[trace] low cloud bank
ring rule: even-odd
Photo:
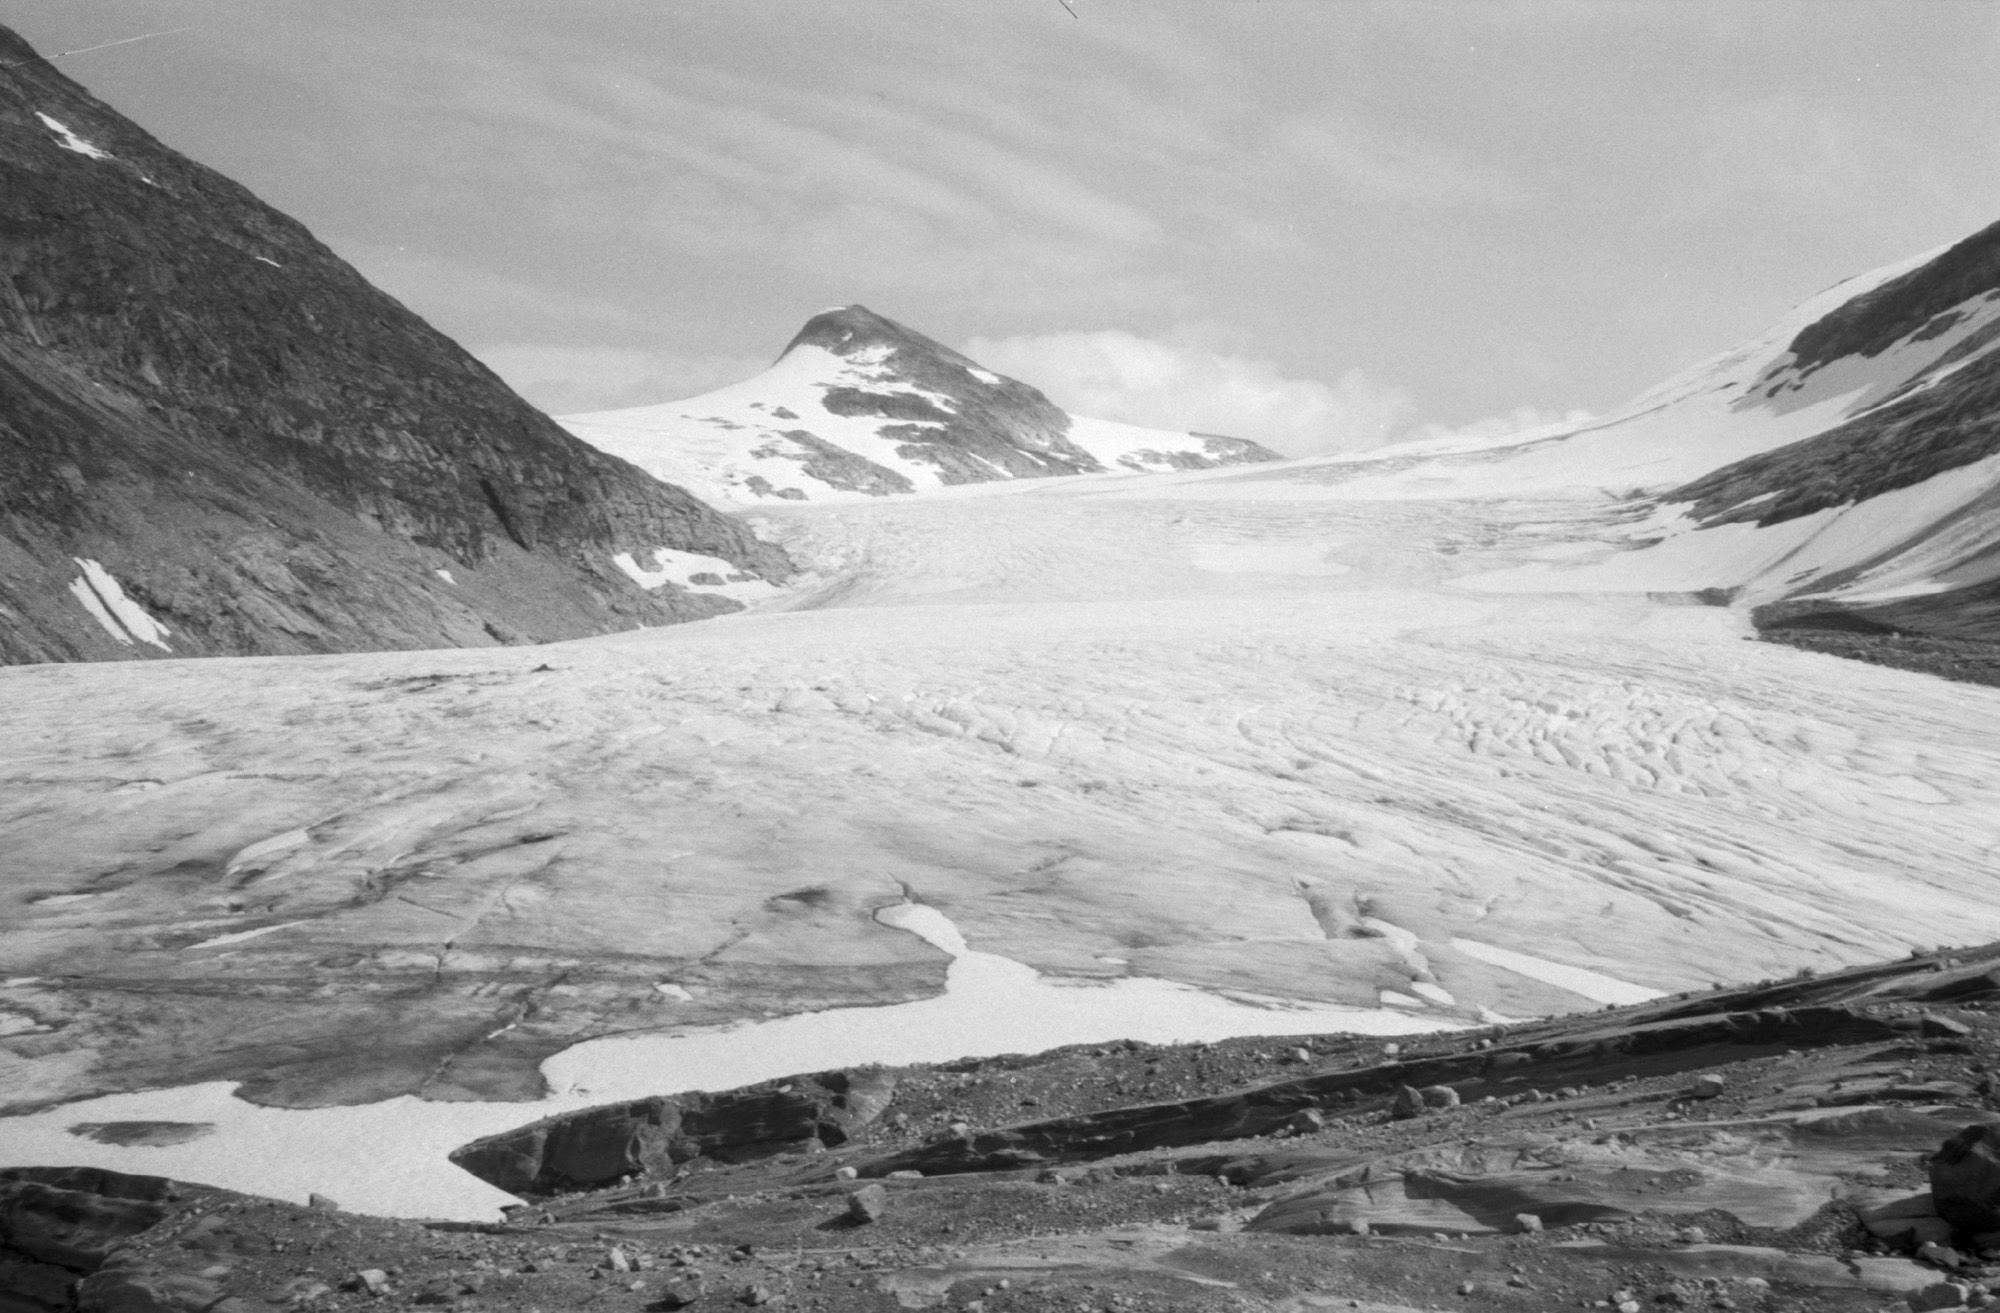
[[[1541,429],[1571,428],[1588,422],[1594,418],[1592,412],[1582,409],[1572,409],[1564,412],[1522,405],[1503,415],[1487,417],[1460,425],[1426,424],[1403,436],[1402,440],[1465,440],[1494,439]]]
[[[1211,432],[1255,440],[1292,457],[1369,449],[1398,437],[1414,416],[1415,402],[1399,389],[1376,384],[1356,369],[1347,371],[1333,382],[1287,377],[1274,362],[1224,354],[1204,346],[1170,343],[1114,329],[971,340],[965,352],[987,367],[1032,384],[1074,413],[1160,428]]]

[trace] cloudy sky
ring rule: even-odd
[[[157,31],[171,34],[66,57],[58,66],[170,144],[248,184],[555,413],[674,399],[740,379],[766,365],[807,316],[857,301],[1020,376],[1084,413],[1254,437],[1296,454],[1450,427],[1605,408],[1750,334],[1826,284],[2000,221],[2000,7],[1971,3],[1547,0],[1367,4],[1356,0],[1070,0],[955,0],[0,0],[0,18],[50,54]]]

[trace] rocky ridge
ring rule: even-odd
[[[229,180],[171,150],[58,72],[12,32],[0,28],[0,464],[0,662],[295,653],[542,641],[691,619],[738,608],[726,579],[781,581],[792,569],[783,553],[685,493],[576,441],[455,344],[367,282],[301,226]],[[640,580],[615,558],[643,560],[662,549],[699,560],[686,581]]]
[[[833,1310],[940,1308],[1006,1313],[1066,1310],[1557,1309],[1873,1310],[1983,1307],[2000,1278],[2000,1161],[1994,1064],[2000,1061],[2000,945],[1576,1016],[1385,1045],[1353,1035],[1163,1047],[1119,1043],[930,1067],[799,1076],[743,1090],[590,1110],[467,1147],[459,1161],[481,1173],[506,1172],[528,1200],[500,1224],[395,1222],[111,1172],[29,1167],[0,1172],[0,1267],[22,1311],[450,1307],[466,1310],[776,1307]]]

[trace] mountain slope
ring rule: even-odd
[[[1891,627],[2000,639],[2000,224],[1994,224],[1930,262],[1837,309],[1797,335],[1788,360],[1769,372],[1768,395],[1809,387],[1815,373],[1903,359],[1880,399],[1853,409],[1852,417],[1806,440],[1719,469],[1666,494],[1669,502],[1689,504],[1684,519],[1706,530],[1733,525],[1771,531],[1749,535],[1784,553],[1749,581],[1761,596],[1815,603],[1806,609],[1870,614]]]
[[[0,28],[0,465],[0,661],[308,652],[546,640],[677,621],[735,609],[728,597],[789,573],[785,555],[690,496],[577,442],[449,340],[372,286],[302,228],[227,179],[173,152],[55,71],[14,34]],[[741,576],[704,590],[666,582],[704,571]],[[654,572],[636,564],[665,548]]]
[[[601,449],[716,500],[752,504],[770,499],[827,501],[910,493],[955,484],[1104,472],[1186,469],[1279,459],[1277,454],[1244,439],[1157,430],[1069,415],[1031,386],[986,370],[964,355],[856,304],[832,309],[810,319],[769,370],[751,379],[695,398],[653,406],[561,417],[571,431]]]
[[[1604,419],[1491,439],[1412,444],[1324,462],[1318,475],[1350,497],[1394,499],[1563,493],[1624,499],[1629,511],[1612,553],[1586,551],[1482,578],[1475,586],[1505,591],[1596,590],[1701,593],[1759,607],[1760,622],[1791,624],[1806,619],[1861,631],[1898,630],[1980,640],[2000,639],[2000,223],[1957,243],[1848,280],[1809,300],[1757,338],[1686,371]]]

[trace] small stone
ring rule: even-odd
[[[340,1205],[330,1197],[317,1193],[310,1193],[308,1197],[308,1207],[313,1210],[331,1212],[341,1211]]]
[[[1720,1096],[1726,1088],[1726,1082],[1721,1076],[1713,1073],[1704,1073],[1696,1078],[1688,1092],[1690,1097],[1697,1099],[1711,1099]]]
[[[1442,1085],[1422,1087],[1419,1093],[1426,1108],[1435,1109],[1447,1109],[1459,1107],[1462,1099],[1453,1087]]]
[[[1384,1043],[1381,1049],[1383,1056],[1393,1059],[1399,1056],[1401,1050],[1399,1044],[1394,1042]]]
[[[1641,1304],[1635,1299],[1628,1298],[1620,1301],[1615,1305],[1616,1313],[1641,1313]]]
[[[1468,1297],[1480,1294],[1480,1287],[1473,1281],[1464,1281],[1457,1288],[1457,1295]]]
[[[387,1273],[380,1269],[366,1269],[356,1271],[344,1284],[345,1289],[363,1292],[378,1297],[389,1293],[390,1283]]]
[[[1524,1289],[1532,1287],[1530,1281],[1524,1276],[1518,1273],[1508,1276],[1506,1284],[1511,1287]]]
[[[858,1178],[858,1170],[851,1166],[843,1166],[835,1170],[835,1178],[841,1180],[853,1180]]]
[[[1326,1123],[1325,1117],[1316,1109],[1304,1109],[1292,1116],[1286,1123],[1287,1128],[1298,1134],[1307,1134],[1323,1129]]]
[[[603,1261],[603,1266],[609,1270],[620,1273],[625,1273],[633,1271],[631,1261],[622,1249],[614,1247],[607,1252]]]
[[[1542,1220],[1538,1215],[1530,1213],[1521,1213],[1514,1216],[1513,1220],[1515,1228],[1519,1233],[1526,1234],[1541,1233],[1544,1229],[1544,1225]]]
[[[1924,1262],[1946,1269],[1955,1269],[1963,1264],[1964,1258],[1955,1249],[1932,1242],[1925,1242],[1918,1247],[1915,1256],[1918,1261]]]
[[[868,1224],[877,1221],[887,1211],[888,1199],[886,1190],[879,1183],[872,1183],[851,1193],[847,1199],[847,1215],[856,1224]]]
[[[1311,1061],[1313,1055],[1309,1049],[1302,1047],[1292,1049],[1291,1054],[1293,1061],[1300,1063],[1306,1063]]]
[[[1954,1282],[1939,1282],[1905,1294],[1906,1303],[1913,1313],[1927,1313],[1931,1311],[1965,1307],[1969,1302],[1971,1291],[1966,1285]]]
[[[885,1179],[907,1180],[924,1179],[921,1171],[904,1169],[887,1173]]]
[[[1420,1092],[1407,1084],[1398,1087],[1391,1104],[1390,1113],[1393,1119],[1406,1120],[1418,1117],[1424,1111],[1424,1101]]]
[[[266,1302],[297,1307],[308,1306],[332,1293],[332,1288],[324,1282],[308,1276],[300,1276],[294,1278],[273,1294],[267,1297]]]
[[[1709,1238],[1703,1228],[1690,1226],[1677,1230],[1675,1237],[1678,1243],[1693,1245],[1706,1244]]]
[[[1973,1028],[1964,1022],[1951,1017],[1933,1014],[1925,1014],[1920,1020],[1920,1035],[1929,1038],[1964,1038],[1973,1035]]]
[[[768,1289],[760,1285],[751,1285],[744,1290],[741,1299],[744,1304],[752,1306],[760,1306],[771,1302],[774,1297]]]

